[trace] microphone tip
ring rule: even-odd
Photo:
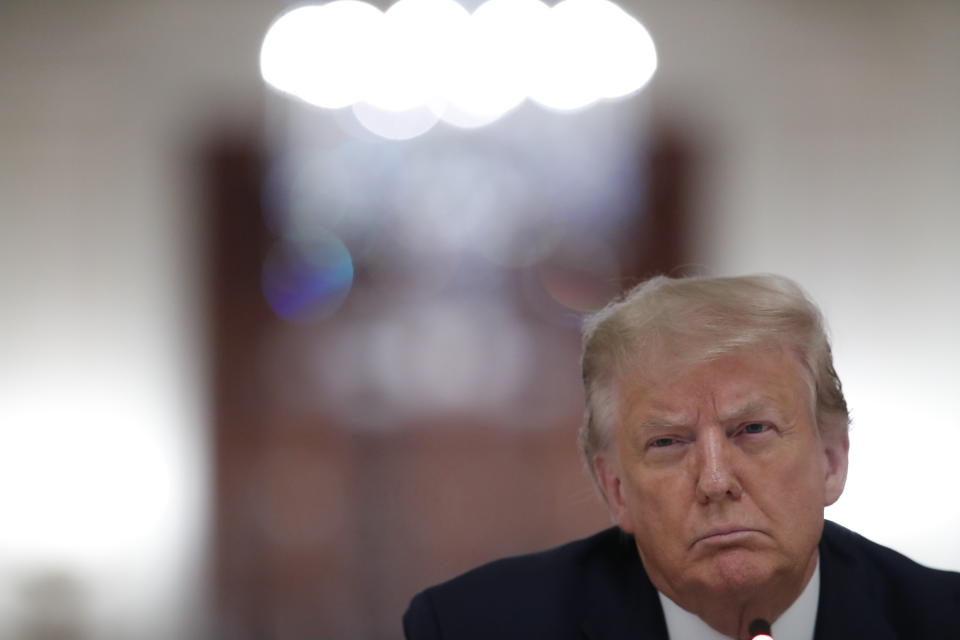
[[[772,632],[770,623],[762,618],[756,618],[749,625],[748,630],[751,640],[772,640]]]

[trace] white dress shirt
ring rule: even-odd
[[[774,640],[813,640],[819,596],[820,578],[818,560],[814,573],[801,594],[781,616],[771,625]],[[712,628],[696,615],[685,610],[658,591],[666,622],[669,640],[732,640],[729,636],[724,635]]]

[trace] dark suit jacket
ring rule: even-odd
[[[407,640],[667,640],[665,621],[656,591],[643,569],[633,539],[615,528],[548,551],[493,562],[415,596],[402,621]],[[874,543],[834,523],[826,522],[820,545],[821,584],[815,634],[816,640],[850,639],[889,640],[960,640],[960,574],[926,568],[891,550]]]

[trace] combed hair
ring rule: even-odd
[[[585,419],[580,431],[579,444],[586,463],[595,479],[594,458],[608,447],[618,419],[617,386],[619,376],[626,373],[653,376],[665,366],[686,368],[746,348],[787,348],[797,353],[812,375],[816,400],[816,418],[820,431],[848,429],[849,416],[840,381],[833,366],[831,351],[820,310],[796,283],[784,276],[764,275],[720,278],[700,277],[679,278],[655,277],[640,284],[585,320],[583,332],[582,375],[586,398]]]

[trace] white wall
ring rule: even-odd
[[[262,92],[256,68],[258,40],[276,5],[232,2],[4,2],[0,12],[0,438],[0,637],[23,637],[73,610],[82,621],[70,637],[169,638],[197,633],[202,605],[209,484],[199,248],[202,242],[189,159],[200,140],[191,138],[192,130],[211,118],[255,119]]]

